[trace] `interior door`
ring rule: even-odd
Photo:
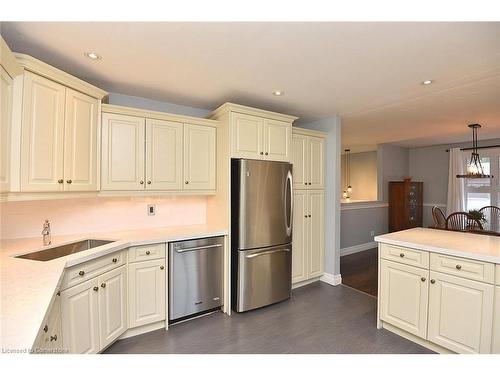
[[[216,190],[216,128],[190,124],[184,124],[184,190]]]
[[[322,190],[320,191],[308,191],[308,215],[307,222],[309,235],[308,238],[309,243],[308,250],[309,260],[308,258],[309,277],[317,277],[322,275],[324,271],[324,194]]]
[[[127,330],[127,273],[126,266],[124,265],[106,273],[99,277],[98,286],[99,284],[99,311],[100,333],[100,342],[101,348],[105,348]]]
[[[231,140],[231,157],[235,158],[264,159],[263,129],[263,119],[259,117],[243,114],[231,112],[232,119]]]
[[[144,176],[145,172],[145,119],[138,117],[105,113],[102,116],[102,147],[101,186],[102,190],[144,190],[145,186]]]
[[[294,193],[293,216],[293,240],[292,263],[292,284],[306,280],[308,277],[308,251],[309,247],[308,236],[308,226],[309,220],[307,216],[308,212],[308,204],[307,191],[303,190],[295,190]]]
[[[183,153],[183,123],[152,119],[146,119],[146,190],[182,190],[182,172],[183,165],[182,161]]]
[[[384,321],[424,339],[427,337],[428,286],[429,271],[415,267],[405,265],[385,260],[380,260],[380,318]]]
[[[264,152],[266,160],[283,161],[290,161],[291,133],[291,124],[286,122],[268,119],[264,119]]]
[[[65,131],[64,144],[64,191],[98,191],[98,149],[97,145],[98,139],[98,128],[99,100],[74,90],[67,88],[66,93]]]
[[[494,290],[494,286],[488,284],[430,271],[431,281],[429,299],[429,314],[428,339],[437,344],[459,353],[490,353],[492,333]]]
[[[35,192],[63,191],[63,165],[65,98],[65,87],[53,81],[29,72],[25,72],[24,79],[22,134],[21,172],[21,190]]]

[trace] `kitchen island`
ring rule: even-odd
[[[416,228],[374,237],[379,249],[378,262],[378,298],[377,327],[386,329],[440,353],[500,353],[500,237],[423,228]]]

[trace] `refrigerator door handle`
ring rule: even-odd
[[[279,249],[266,251],[261,252],[248,255],[245,256],[245,258],[254,258],[262,255],[266,255],[278,252],[289,252],[290,250],[291,249],[284,248],[283,249]]]
[[[293,211],[293,185],[292,174],[290,170],[289,170],[287,174],[287,190],[286,194],[289,194],[290,204],[290,211],[291,212],[285,213],[287,221],[286,220],[287,226],[286,231],[288,236],[292,235]],[[286,200],[286,195],[285,198]],[[286,208],[286,203],[285,206]]]

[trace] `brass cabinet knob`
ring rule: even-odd
[[[45,325],[43,329],[44,332],[48,332],[48,325]]]
[[[101,283],[101,287],[104,288],[106,287],[106,283]]]
[[[421,277],[421,281],[424,282],[426,281],[426,278],[425,277]]]
[[[462,268],[461,265],[456,265],[456,269],[459,270]]]
[[[307,216],[309,215],[304,215],[305,218],[309,217]]]
[[[310,218],[311,216],[309,213],[308,217]]]
[[[58,179],[58,183],[61,184],[65,181],[62,179]]]
[[[268,155],[268,152],[265,152],[265,155]]]
[[[140,184],[143,185],[144,183],[144,181],[142,180],[140,180]]]
[[[160,270],[164,270],[164,266],[160,266]]]
[[[99,288],[96,286],[94,287],[93,288],[94,291],[98,291]]]
[[[57,341],[57,335],[53,335],[55,336],[50,336],[50,341]]]
[[[146,251],[146,255],[150,255],[150,251],[148,251],[150,250]]]
[[[185,181],[185,184],[189,184],[189,181]]]
[[[82,276],[86,273],[82,270],[80,272],[79,270],[79,275]]]
[[[70,179],[66,181],[66,183],[71,184],[72,182],[72,180]]]
[[[148,180],[147,183],[149,185],[153,182],[150,180]]]
[[[58,296],[62,295],[61,294],[61,292],[59,291],[55,294]]]
[[[263,155],[263,152],[260,152],[260,155]]]
[[[431,284],[435,284],[435,280],[433,279],[430,280]]]
[[[400,257],[402,258],[406,255],[404,253],[400,253]]]
[[[305,181],[304,185],[308,185],[307,181],[306,183]]]
[[[312,185],[311,181],[310,183],[309,181],[308,185]]]
[[[113,258],[112,261],[113,263],[117,263],[117,258]]]

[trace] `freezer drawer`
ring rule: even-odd
[[[237,291],[236,301],[233,301],[233,309],[238,312],[241,312],[257,308],[281,301],[289,298],[291,293],[291,261],[292,249],[291,244],[252,250],[237,251],[238,262]]]
[[[172,321],[195,314],[220,307],[223,303],[223,271],[224,237],[213,237],[209,238],[169,243],[169,320]]]

